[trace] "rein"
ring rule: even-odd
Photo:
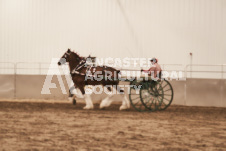
[[[73,74],[84,75],[82,76],[87,75],[78,71],[80,69],[86,65],[86,59],[81,59],[78,65],[72,70],[71,74]],[[90,68],[86,68],[89,70],[93,67],[91,66]],[[87,70],[86,72],[88,72]],[[77,59],[78,59],[78,58],[77,57]]]

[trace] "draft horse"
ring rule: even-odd
[[[88,85],[93,85],[93,86],[97,85],[101,85],[106,88],[109,92],[107,95],[107,97],[103,99],[100,105],[100,109],[110,106],[112,99],[113,93],[110,92],[114,90],[112,89],[116,89],[114,92],[118,91],[122,97],[122,104],[119,109],[121,110],[126,109],[130,107],[130,104],[128,99],[123,91],[118,86],[119,82],[118,77],[120,75],[118,75],[120,71],[114,68],[106,66],[99,66],[89,67],[85,65],[84,64],[84,57],[79,56],[76,52],[72,52],[69,48],[60,59],[57,65],[61,65],[67,62],[69,63],[69,67],[72,79],[74,83],[74,87],[79,91],[80,91],[84,99],[85,99],[86,105],[83,109],[93,109],[94,107],[91,98],[90,94],[86,94],[85,91],[85,86]],[[101,79],[95,77],[95,76],[102,77]],[[91,76],[92,78],[89,77]]]

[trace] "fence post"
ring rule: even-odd
[[[185,66],[185,72],[184,70],[185,74],[185,78],[187,79],[187,69],[188,65]]]
[[[41,76],[41,63],[39,61],[38,65],[39,63],[39,73]]]
[[[190,78],[192,78],[192,63],[190,66]]]
[[[17,63],[14,63],[14,99],[16,99],[16,85],[17,79],[16,81],[17,71]]]

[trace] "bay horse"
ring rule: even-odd
[[[74,87],[81,92],[82,97],[84,98],[86,102],[86,106],[82,109],[94,109],[90,94],[86,94],[85,91],[84,87],[87,85],[93,85],[93,86],[97,85],[101,85],[104,87],[106,87],[109,92],[111,92],[112,88],[119,92],[122,97],[122,104],[119,109],[121,110],[126,109],[130,107],[130,103],[125,93],[122,92],[119,87],[117,87],[119,83],[118,76],[118,75],[120,71],[108,66],[99,66],[91,67],[91,68],[84,65],[81,65],[81,62],[84,62],[84,57],[79,56],[76,52],[72,52],[69,48],[60,59],[57,65],[61,65],[67,62],[69,63],[69,67],[72,79],[74,83]],[[107,97],[103,99],[101,103],[100,104],[100,109],[110,106],[112,99],[113,94],[114,93],[109,93]],[[102,77],[101,79],[100,79],[95,78],[95,76]],[[94,78],[89,78],[93,76]],[[111,86],[113,87],[108,87]]]

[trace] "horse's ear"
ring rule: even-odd
[[[66,52],[70,53],[71,51],[68,47],[68,51]]]

